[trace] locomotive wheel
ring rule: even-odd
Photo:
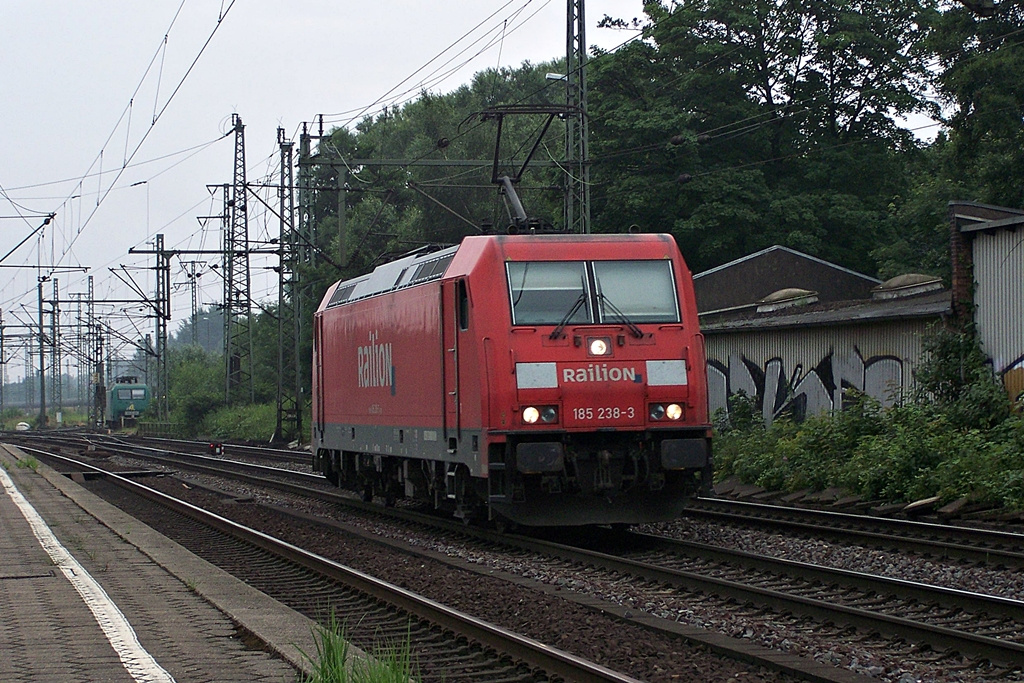
[[[518,525],[514,522],[501,515],[495,515],[495,516],[492,522],[494,529],[500,534],[515,533],[518,529]]]

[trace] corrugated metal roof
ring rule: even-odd
[[[806,326],[818,326],[923,317],[941,317],[951,313],[951,295],[948,290],[892,300],[860,300],[841,302],[827,302],[809,305],[798,310],[788,309],[779,312],[759,314],[755,312],[745,311],[719,316],[700,316],[701,330],[706,334],[744,330],[771,329]]]
[[[1013,231],[1024,225],[1024,215],[1009,217],[997,220],[983,221],[971,224],[964,224],[960,226],[960,231],[964,233],[987,231],[1002,229]]]

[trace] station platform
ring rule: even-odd
[[[293,683],[310,673],[310,663],[302,653],[316,654],[312,621],[218,569],[44,465],[38,463],[13,446],[0,444],[0,673],[0,681],[7,683],[101,682],[210,682],[251,681]]]

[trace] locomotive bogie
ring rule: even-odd
[[[461,245],[429,256],[407,258],[352,281],[339,283],[327,291],[314,320],[313,466],[333,482],[392,503],[398,497],[423,499],[462,518],[486,517],[530,525],[624,524],[671,519],[700,487],[709,486],[711,461],[703,351],[689,273],[671,237],[662,235],[468,237]]]

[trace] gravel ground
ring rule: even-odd
[[[320,516],[340,517],[380,535],[479,565],[495,576],[483,576],[385,550],[378,545],[347,537],[342,544],[336,532],[310,527],[298,530],[257,507],[227,503],[193,488],[189,493],[227,515],[336,560],[492,622],[648,681],[786,681],[789,677],[724,660],[708,652],[608,618],[566,601],[495,577],[507,573],[562,590],[588,594],[624,606],[822,661],[891,683],[979,683],[983,681],[1024,681],[1024,674],[926,651],[765,611],[693,597],[681,600],[670,593],[636,589],[631,583],[596,572],[525,560],[521,553],[485,551],[431,534],[412,532],[402,526],[347,517],[331,506],[302,501],[217,480],[207,484],[266,502],[289,505]],[[646,527],[644,531],[780,557],[1020,598],[1024,593],[1024,576],[1019,572],[991,570],[884,551],[719,524],[682,520],[669,524]],[[185,487],[166,479],[164,485],[180,494]],[[206,478],[187,474],[188,481],[207,482]]]

